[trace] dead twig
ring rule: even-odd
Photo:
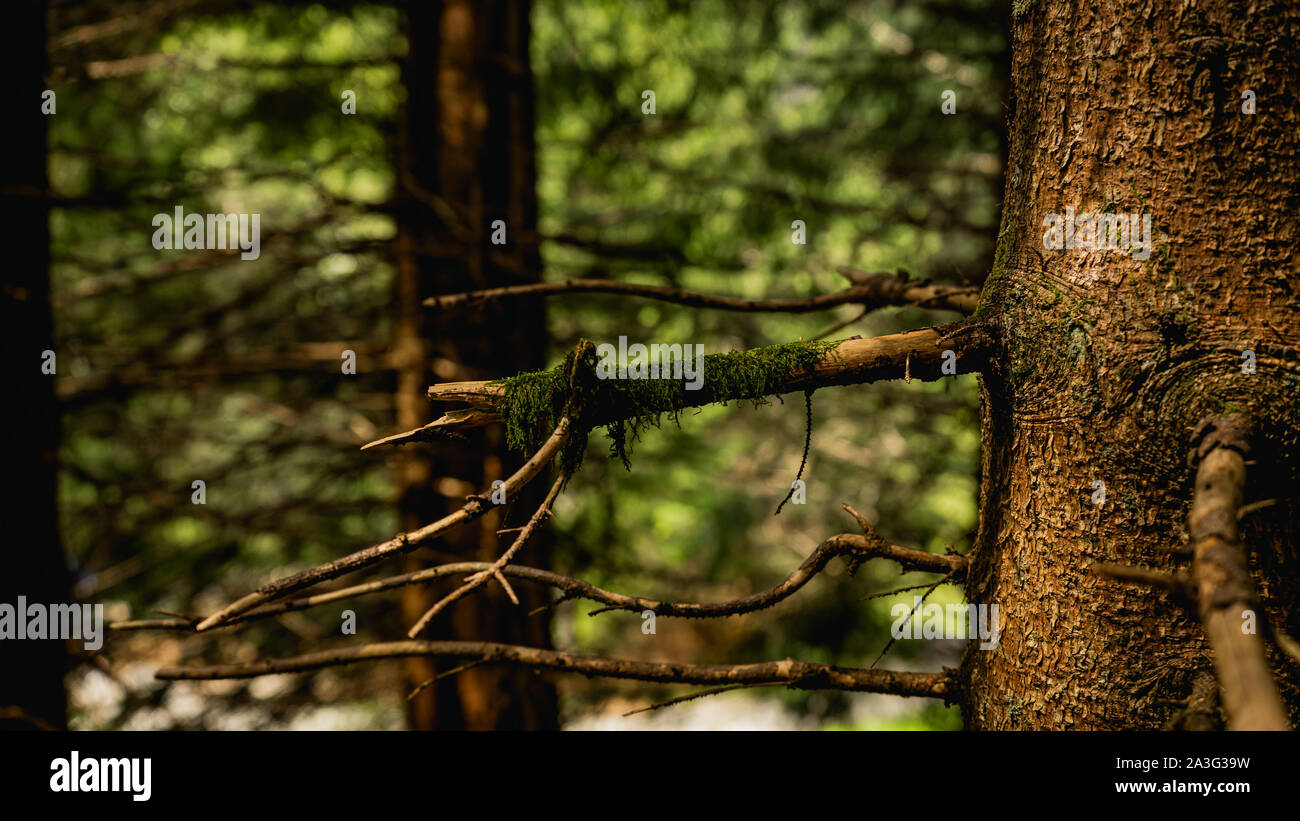
[[[526,545],[542,522],[551,515],[551,506],[567,480],[567,476],[562,470],[545,498],[507,551],[490,566],[468,577],[462,585],[429,608],[409,631],[408,636],[413,639],[422,632],[437,614],[455,601],[471,592],[493,578],[497,579],[516,606],[520,603],[502,572],[512,558]]]
[[[480,518],[491,506],[485,496],[471,496],[459,510],[418,530],[401,534],[387,541],[317,567],[271,583],[231,604],[200,622],[195,629],[200,632],[210,629],[258,606],[302,589],[376,563],[394,555],[406,552],[465,523]],[[569,417],[563,417],[549,438],[528,461],[504,481],[502,488],[508,498],[512,497],[524,486],[539,474],[569,439],[572,425]]]
[[[200,680],[253,678],[264,675],[302,672],[372,660],[417,657],[462,659],[631,680],[702,685],[783,684],[798,689],[818,689],[885,693],[904,696],[947,698],[954,692],[955,682],[949,673],[923,673],[847,668],[790,659],[749,664],[727,665],[654,662],[591,657],[538,648],[489,642],[409,640],[314,652],[293,658],[201,667],[161,667],[155,674],[160,680]]]
[[[1248,567],[1245,550],[1239,539],[1238,522],[1246,474],[1245,455],[1249,450],[1250,421],[1238,414],[1204,421],[1194,436],[1195,488],[1189,518],[1189,530],[1193,551],[1192,577],[1196,588],[1199,613],[1214,655],[1215,668],[1231,730],[1289,730],[1289,722],[1259,634],[1262,611]],[[1256,630],[1246,629],[1253,619]]]

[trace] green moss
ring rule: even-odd
[[[703,358],[703,384],[700,390],[687,390],[683,379],[598,379],[595,368],[597,360],[595,346],[583,339],[558,366],[544,371],[524,373],[496,381],[503,389],[501,412],[506,424],[508,447],[531,454],[551,433],[561,417],[567,415],[577,421],[576,431],[562,455],[562,465],[570,474],[579,467],[589,431],[597,424],[605,424],[611,452],[628,467],[631,444],[647,427],[659,427],[665,414],[676,424],[683,408],[714,402],[724,404],[732,400],[752,401],[756,407],[766,403],[769,396],[785,391],[791,376],[809,370],[837,346],[833,341],[800,341],[739,352],[708,355]]]
[[[990,307],[994,301],[1006,298],[1010,276],[1005,267],[1010,256],[1012,247],[1011,232],[1004,228],[1000,233],[996,244],[993,265],[981,293],[981,297],[974,314],[975,317],[987,319],[990,314],[996,311]]]
[[[1139,501],[1135,491],[1131,488],[1126,488],[1121,497],[1122,506],[1131,514],[1136,514],[1139,510]]]
[[[1246,407],[1230,399],[1226,399],[1216,393],[1211,395],[1208,400],[1216,410],[1217,414],[1224,416],[1234,414],[1243,413],[1247,411]]]
[[[1012,721],[1018,720],[1022,712],[1022,704],[1018,698],[1012,693],[1008,692],[1005,697],[1005,702],[1007,706],[1007,717]]]

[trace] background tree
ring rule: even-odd
[[[537,243],[529,2],[452,2],[412,6],[406,10],[410,49],[402,68],[407,98],[402,108],[400,147],[395,160],[399,190],[396,291],[397,321],[395,347],[399,363],[396,423],[404,429],[430,421],[426,389],[435,372],[445,378],[465,379],[540,367],[546,338],[544,306],[538,300],[454,320],[430,315],[421,302],[439,293],[540,281]],[[554,687],[522,671],[478,667],[424,688],[412,702],[412,725],[422,729],[548,729],[558,724]],[[403,529],[412,529],[461,505],[465,497],[518,467],[499,432],[468,442],[446,442],[405,455],[398,477]],[[517,608],[500,589],[465,603],[440,635],[460,639],[501,639],[549,647],[549,618],[527,618],[526,613],[546,603],[541,591],[527,588]],[[518,514],[541,501],[535,491],[506,501],[514,517],[493,514],[441,541],[436,556],[491,559],[499,549],[497,530],[523,524]],[[402,614],[412,622],[446,591],[443,584],[405,589]],[[440,674],[430,659],[411,659],[411,688],[422,687]],[[528,562],[548,566],[547,552],[535,544],[528,552]],[[413,572],[428,563],[414,558],[406,564]]]
[[[409,11],[414,25],[383,7],[341,3],[341,15],[317,6],[232,12],[234,5],[216,3],[179,15],[149,6],[168,35],[160,45],[112,7],[58,35],[64,80],[111,81],[144,94],[142,117],[156,125],[163,116],[147,93],[165,76],[164,110],[175,110],[161,138],[116,145],[117,158],[92,141],[81,156],[90,169],[115,168],[86,204],[119,207],[124,202],[169,210],[168,197],[199,196],[219,210],[237,199],[267,206],[268,262],[247,270],[221,253],[203,254],[197,262],[158,265],[153,248],[131,249],[155,264],[143,277],[122,270],[76,282],[67,297],[110,306],[84,318],[83,336],[72,341],[99,372],[63,386],[67,405],[119,417],[130,399],[162,398],[152,425],[165,425],[180,440],[208,445],[172,465],[200,475],[218,491],[211,516],[191,517],[186,492],[169,501],[147,478],[149,459],[132,459],[121,475],[90,468],[85,457],[71,459],[80,487],[99,498],[94,514],[120,511],[122,474],[133,475],[126,496],[150,488],[147,524],[133,516],[112,524],[127,540],[148,542],[158,558],[159,531],[185,524],[178,549],[213,538],[234,544],[262,540],[264,558],[283,558],[269,516],[296,518],[340,495],[348,498],[331,517],[302,522],[297,534],[310,542],[368,528],[358,496],[381,495],[387,480],[373,462],[363,483],[350,482],[328,468],[343,442],[359,443],[375,430],[349,396],[347,425],[340,430],[338,400],[356,383],[368,394],[361,406],[393,412],[406,424],[427,411],[423,393],[432,361],[444,370],[489,361],[489,371],[535,365],[525,354],[542,351],[542,315],[511,337],[488,337],[472,323],[438,329],[446,345],[432,346],[433,324],[420,318],[419,298],[435,291],[448,263],[488,237],[467,239],[471,203],[444,191],[439,172],[466,159],[442,157],[445,137],[438,118],[456,107],[438,102],[441,18],[420,3]],[[512,113],[531,97],[529,77],[518,75],[519,55],[527,68],[527,13],[512,11],[516,31],[479,39],[460,70],[483,72],[494,109],[481,153],[524,152],[526,171],[502,176],[524,210],[509,215],[526,241],[535,209],[531,203],[531,113]],[[445,446],[396,460],[399,507],[408,515],[442,504],[438,493],[463,493],[506,454],[488,444],[475,455]],[[495,726],[499,721],[554,725],[555,707],[544,694],[513,710],[501,694],[489,703],[476,695],[498,687],[465,687],[463,700],[450,680],[411,701],[414,726],[434,726],[434,693],[450,701],[441,726]],[[275,453],[295,474],[270,478],[280,499],[273,512],[238,488],[266,442],[266,427],[230,420],[231,398],[239,412],[278,426]],[[92,565],[112,565],[86,582],[82,591],[99,592],[149,567],[147,554],[107,563],[119,550],[97,538]],[[147,345],[85,333],[133,314],[161,341]],[[218,284],[185,310],[154,295],[194,297],[176,278],[204,275]],[[218,79],[231,73],[257,79],[245,94],[231,101]],[[189,407],[196,385],[214,387],[227,408]],[[477,265],[455,287],[499,281],[500,267]],[[491,601],[460,629],[497,633]],[[545,641],[546,617],[531,619],[526,632],[501,631],[517,640]],[[400,89],[395,86],[399,30],[411,32]],[[450,232],[422,197],[459,208]],[[307,389],[317,407],[302,412],[302,370],[318,372]],[[72,113],[69,140],[85,139],[83,117],[95,109]],[[341,355],[357,356],[356,376],[338,380]],[[103,91],[99,106],[142,105]],[[416,117],[399,116],[394,102],[403,91]],[[379,308],[405,300],[410,309],[391,318]],[[211,460],[214,439],[231,445],[225,459]],[[508,16],[486,6],[475,12],[494,24]],[[510,72],[496,68],[509,45],[516,53]],[[362,613],[361,623],[381,623],[392,615]],[[489,205],[508,196],[489,187]],[[98,264],[84,256],[74,261],[79,269]],[[383,298],[389,275],[395,303]],[[322,328],[348,338],[321,339]],[[207,582],[202,570],[184,582]],[[395,402],[380,395],[391,382]],[[527,676],[522,691],[541,686]],[[278,328],[268,319],[289,316]],[[528,265],[527,253],[511,269]]]

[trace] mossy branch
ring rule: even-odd
[[[771,396],[832,386],[908,378],[931,381],[951,375],[982,371],[994,346],[991,330],[984,323],[968,320],[873,338],[788,343],[745,351],[704,356],[704,380],[699,390],[686,390],[681,380],[616,379],[595,381],[581,427],[608,426],[616,455],[626,456],[626,441],[648,425],[657,424],[664,413],[675,422],[682,409],[739,400],[762,404]],[[433,401],[466,403],[472,407],[450,412],[429,425],[380,440],[374,444],[400,444],[427,439],[440,432],[462,430],[505,420],[511,446],[526,450],[534,447],[567,399],[563,367],[491,381],[442,383],[429,387],[428,396]]]
[[[604,424],[610,443],[610,452],[628,465],[630,444],[646,428],[660,425],[663,414],[676,424],[683,408],[701,404],[692,394],[711,393],[713,401],[746,400],[757,406],[767,403],[767,397],[780,392],[792,375],[808,374],[825,356],[832,355],[837,343],[824,341],[799,341],[747,351],[704,356],[702,363],[703,380],[699,390],[688,390],[685,379],[655,378],[599,379],[596,374],[596,347],[584,342],[574,349],[585,353],[576,366],[574,352],[558,368],[508,377],[498,381],[502,391],[500,406],[506,426],[507,444],[518,451],[533,451],[544,429],[571,406],[577,393],[583,400],[583,413],[575,415],[580,431]],[[571,451],[567,468],[575,469],[582,454]]]

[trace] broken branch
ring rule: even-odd
[[[828,348],[809,368],[786,373],[775,382],[768,396],[838,385],[857,384],[909,377],[926,381],[983,370],[993,348],[992,333],[985,324],[969,319],[948,324],[872,338],[846,339]],[[422,428],[388,437],[373,444],[416,441],[434,428],[445,431],[477,427],[500,420],[505,387],[498,381],[464,381],[431,385],[426,393],[431,401],[471,404],[471,411],[454,411]],[[709,380],[711,356],[705,356],[701,389],[682,392],[680,407],[652,408],[648,410],[670,411],[756,397],[726,392],[726,380]],[[597,413],[589,424],[602,425],[617,421],[619,414]],[[777,346],[745,352],[759,357]]]
[[[1109,562],[1094,562],[1091,567],[1094,573],[1116,580],[1154,587],[1190,597],[1194,597],[1191,580],[1185,574],[1160,571],[1142,567]]]

